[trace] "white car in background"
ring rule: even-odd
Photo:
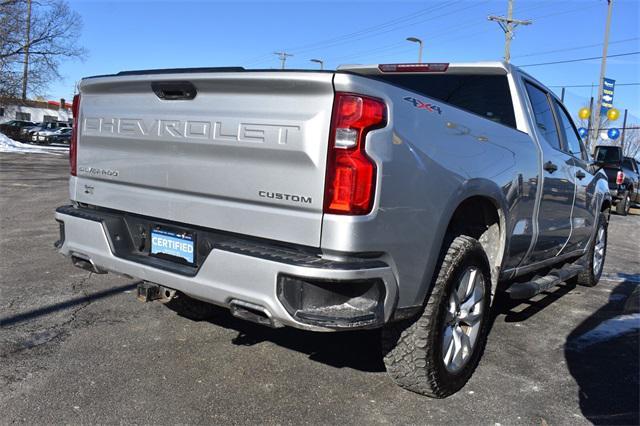
[[[47,138],[55,134],[63,129],[71,128],[69,124],[65,122],[57,122],[55,123],[47,123],[47,128],[34,132],[32,136],[32,141],[38,143],[43,143],[47,141]]]

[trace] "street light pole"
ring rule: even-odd
[[[606,70],[606,64],[608,45],[613,4],[613,0],[608,0],[608,8],[603,47],[600,75],[598,90],[597,102],[595,107],[595,111],[591,111],[594,118],[594,127],[595,131],[589,138],[591,151],[593,151],[597,142],[599,134],[602,103],[603,87]]]
[[[418,63],[422,63],[423,42],[422,40],[416,37],[409,37],[405,39],[408,41],[418,43],[419,45]]]
[[[324,62],[322,60],[318,59],[310,59],[311,62],[318,63],[320,66],[320,70],[323,70],[324,68]]]

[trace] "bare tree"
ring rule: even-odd
[[[628,124],[625,133],[624,137],[623,150],[624,156],[631,157],[640,158],[640,124]]]
[[[27,93],[34,94],[42,94],[52,80],[61,78],[59,68],[61,61],[68,59],[82,59],[87,52],[77,44],[82,24],[80,16],[70,8],[65,0],[0,0],[0,97],[26,97]]]

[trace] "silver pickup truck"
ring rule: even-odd
[[[398,385],[421,394],[442,398],[459,390],[471,376],[485,347],[493,295],[502,290],[515,299],[527,299],[568,279],[591,287],[599,281],[605,257],[610,199],[606,176],[594,168],[566,108],[543,84],[517,68],[501,62],[478,63],[394,64],[343,67],[326,72],[255,70],[224,68],[133,71],[82,79],[74,104],[74,128],[70,151],[70,205],[56,209],[61,235],[55,246],[77,266],[99,273],[110,271],[141,279],[139,294],[144,300],[185,296],[229,308],[234,316],[275,327],[288,326],[317,331],[380,328],[386,368]]]

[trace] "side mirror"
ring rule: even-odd
[[[592,174],[598,173],[597,172],[601,169],[602,169],[604,163],[600,161],[592,160],[588,163],[588,166]]]

